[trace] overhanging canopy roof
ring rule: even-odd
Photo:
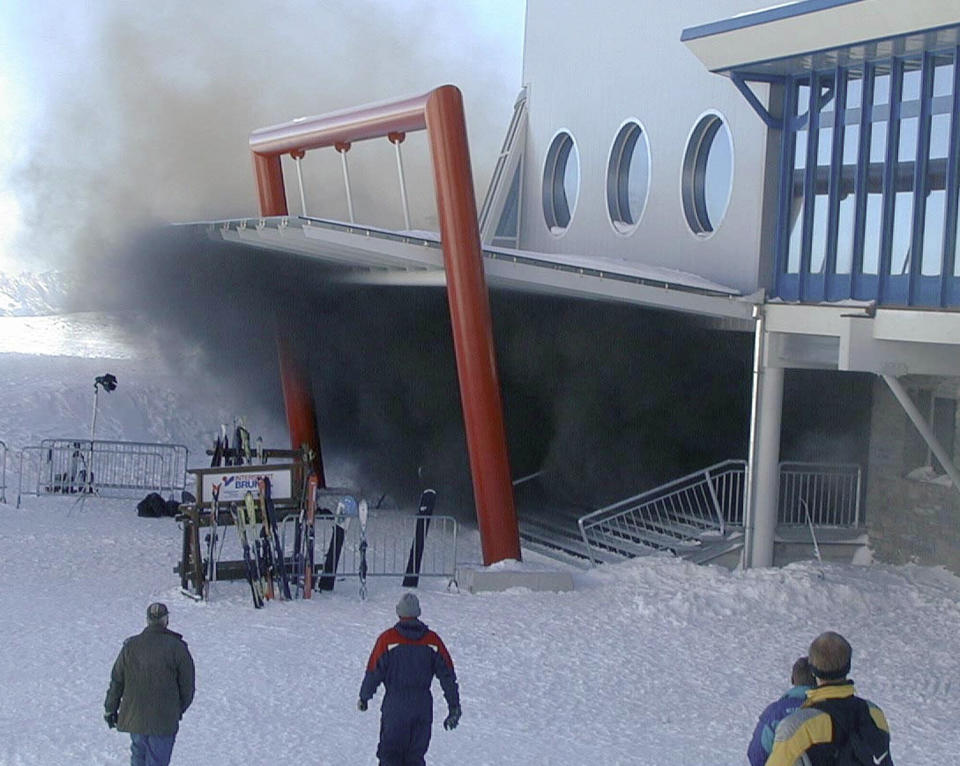
[[[600,257],[549,254],[487,246],[482,249],[487,283],[492,287],[635,304],[731,320],[751,320],[753,301],[736,290],[687,272]],[[442,286],[446,283],[439,235],[435,232],[395,231],[317,218],[272,217],[183,224],[217,240],[307,257],[322,263],[340,267],[331,280],[368,284]]]
[[[718,73],[738,73],[762,78],[787,75],[795,72],[827,69],[839,66],[852,66],[862,62],[960,45],[960,3],[941,0],[800,0],[685,29],[680,38],[709,70]]]

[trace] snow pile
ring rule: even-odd
[[[960,579],[937,568],[797,564],[778,570],[738,572],[655,557],[574,573],[574,592],[536,593],[521,589],[472,596],[433,579],[420,585],[423,619],[443,637],[458,667],[464,717],[456,732],[442,731],[443,701],[436,686],[434,735],[427,761],[434,764],[634,764],[648,766],[741,765],[758,712],[787,687],[790,666],[819,631],[835,628],[854,644],[853,674],[860,692],[882,706],[891,722],[894,762],[911,766],[943,766],[960,753],[960,686],[954,681],[960,651]],[[197,697],[182,724],[174,752],[176,764],[373,764],[379,723],[376,703],[363,715],[354,708],[364,666],[376,635],[393,622],[400,581],[371,577],[368,601],[360,601],[354,578],[309,601],[274,602],[255,612],[245,582],[218,582],[207,604],[182,598],[174,572],[181,536],[173,519],[137,519],[132,500],[25,498],[23,509],[0,505],[0,537],[7,576],[0,580],[0,644],[5,672],[0,734],[0,764],[127,764],[129,738],[108,730],[100,717],[110,669],[123,638],[142,629],[146,604],[163,599],[171,608],[171,628],[184,634],[197,663]],[[0,353],[0,437],[9,445],[78,429],[86,422],[93,377],[110,365],[121,381],[101,413],[105,429],[114,437],[178,441],[197,449],[206,442],[199,423],[211,428],[231,405],[200,385],[202,370],[156,373],[156,359],[92,359]],[[460,556],[464,563],[479,562],[477,531],[462,530]],[[526,553],[523,564],[506,562],[500,568],[544,566],[546,560]],[[238,558],[235,539],[229,537],[223,557]]]

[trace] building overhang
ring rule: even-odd
[[[907,375],[960,376],[960,312],[876,307],[872,304],[822,305],[789,304],[772,302],[764,305],[765,327],[768,337],[765,362],[773,367],[829,369],[873,373],[898,377]]]
[[[754,296],[744,297],[737,290],[686,272],[625,261],[585,255],[575,256],[484,246],[482,252],[486,281],[491,288],[625,303],[704,316],[724,321],[727,329],[751,330]],[[275,217],[180,224],[214,240],[304,257],[331,268],[324,276],[325,280],[345,283],[442,287],[446,284],[440,238],[436,232],[396,231],[317,218]]]
[[[942,49],[960,44],[960,4],[935,0],[800,0],[684,29],[680,38],[709,71],[740,76],[746,79],[776,79],[799,72],[854,66],[869,61]]]

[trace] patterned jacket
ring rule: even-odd
[[[835,756],[838,735],[834,721],[842,732],[844,725],[850,728],[862,713],[864,723],[857,727],[870,736],[873,747],[870,758],[878,766],[893,766],[889,751],[889,727],[883,711],[873,703],[856,696],[852,680],[845,680],[840,682],[822,685],[810,691],[803,706],[783,720],[777,728],[772,752],[765,766],[818,766],[836,763]],[[822,705],[825,709],[821,709],[815,705]]]
[[[769,704],[760,715],[747,751],[750,766],[764,766],[772,750],[775,731],[780,721],[799,708],[805,701],[807,692],[811,687],[803,685],[798,685],[793,687],[777,700]]]

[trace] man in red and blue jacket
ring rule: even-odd
[[[359,696],[358,709],[364,712],[381,682],[386,689],[381,709],[380,738],[377,753],[381,766],[422,766],[430,742],[433,717],[433,698],[430,690],[434,676],[439,680],[448,706],[448,714],[443,724],[445,729],[452,730],[458,725],[461,714],[458,685],[452,659],[441,638],[418,619],[421,613],[419,602],[414,594],[406,592],[395,607],[400,621],[379,636],[368,661]]]

